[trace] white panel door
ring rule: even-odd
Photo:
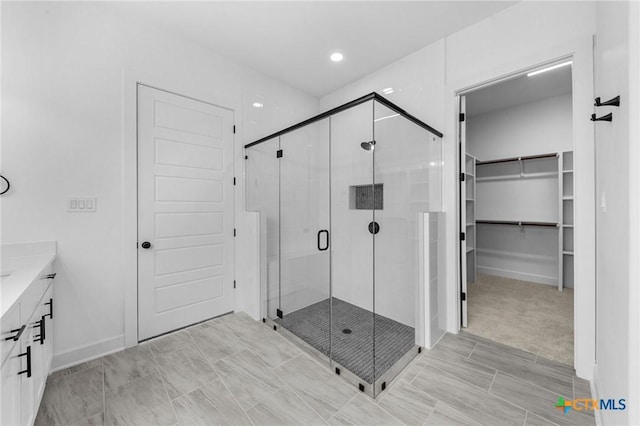
[[[150,338],[233,310],[234,303],[233,276],[234,255],[233,240],[234,227],[233,206],[233,111],[145,86],[138,85],[138,302],[139,340]]]

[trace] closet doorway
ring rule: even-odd
[[[467,92],[460,96],[460,213],[461,327],[467,332],[568,365],[574,365],[574,264],[573,260],[574,220],[574,181],[572,87],[572,69],[570,60],[565,60]]]

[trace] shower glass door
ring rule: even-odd
[[[328,357],[330,353],[330,241],[329,196],[329,117],[280,136],[280,196],[280,305],[276,321],[288,332]]]
[[[374,333],[373,278],[374,274],[373,235],[368,228],[374,220],[373,154],[375,146],[373,142],[373,100],[331,116],[331,227],[332,233],[331,260],[331,286],[332,290],[331,305],[332,330],[331,337],[331,356],[332,366],[350,381],[358,383],[361,390],[373,396],[374,368],[373,337]]]

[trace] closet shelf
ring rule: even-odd
[[[487,224],[511,225],[518,226],[529,226],[552,227],[558,227],[559,224],[556,222],[549,222],[527,221],[517,221],[495,220],[476,220],[476,223]]]
[[[575,198],[572,196],[563,196],[562,199],[565,200],[572,200]]]
[[[567,170],[563,170],[563,173],[573,173],[573,170],[571,169]]]
[[[544,154],[528,156],[516,157],[497,159],[485,161],[477,161],[476,166],[482,165],[502,163],[508,162],[521,161],[548,158],[554,158],[558,157],[558,153],[547,153],[549,154]]]
[[[535,178],[540,178],[550,176],[556,176],[559,174],[555,171],[553,172],[542,172],[528,173],[514,174],[494,176],[479,177],[475,179],[478,182],[486,181],[505,180],[512,179]]]
[[[569,255],[573,256],[574,255],[573,251],[563,251],[563,255]]]

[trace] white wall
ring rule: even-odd
[[[629,278],[631,283],[640,283],[640,168],[636,167],[640,162],[640,120],[629,119],[629,154],[630,186],[629,190],[630,216],[630,247]],[[629,387],[628,396],[630,401],[638,401],[640,397],[640,347],[640,312],[637,308],[640,304],[640,285],[630,285],[628,301],[630,322],[628,335],[629,343]],[[630,4],[629,11],[629,42],[628,46],[629,58],[629,117],[640,117],[640,111],[640,49],[640,3],[636,2]],[[634,402],[634,409],[629,412],[628,424],[640,424],[640,411]]]
[[[142,22],[111,14],[108,5],[96,3],[12,3],[2,2],[2,172],[12,180],[12,191],[2,198],[2,242],[53,240],[58,241],[57,276],[54,290],[56,299],[55,367],[123,347],[125,286],[131,284],[131,277],[124,275],[122,266],[127,256],[135,259],[135,247],[121,256],[122,240],[135,242],[135,235],[123,235],[123,153],[123,123],[132,118],[123,116],[123,81],[130,76],[143,76],[146,81],[161,82],[162,88],[214,103],[234,110],[238,133],[236,137],[236,174],[239,178],[236,195],[236,211],[242,210],[244,200],[242,146],[247,142],[317,113],[318,104],[316,99],[202,48]],[[93,214],[67,214],[66,199],[71,196],[97,196],[97,212]],[[250,106],[259,96],[265,107],[257,110]]]
[[[459,327],[457,269],[457,221],[455,212],[457,203],[457,159],[455,94],[459,91],[573,52],[577,44],[581,48],[577,66],[585,78],[589,72],[588,55],[585,41],[595,31],[595,8],[592,2],[521,2],[489,18],[430,45],[339,90],[320,99],[321,110],[326,109],[374,90],[381,92],[382,88],[393,87],[395,92],[387,97],[392,101],[444,133],[444,185],[443,200],[447,224],[447,268],[448,292],[447,303],[448,331],[457,331]],[[581,377],[591,377],[593,336],[586,332],[583,340],[576,343],[576,348],[584,355],[583,360],[575,365]],[[585,114],[592,96],[591,85],[580,86],[580,92],[576,93],[575,84],[583,83],[582,76],[574,81],[575,102],[583,106],[574,114]],[[588,263],[593,239],[587,231],[584,236],[584,254]],[[587,267],[578,267],[587,281],[593,280],[593,272]],[[586,318],[594,297],[586,294],[584,302]],[[592,194],[593,190],[587,182],[578,186],[580,192]],[[588,138],[589,128],[583,128],[574,138]],[[576,160],[588,164],[591,159],[586,151]],[[590,210],[585,210],[580,220],[588,224],[590,220]],[[593,206],[593,199],[586,195],[581,197],[586,206]]]
[[[467,122],[467,151],[481,161],[503,158],[569,151],[573,150],[572,125],[572,99],[570,93],[479,115],[469,116]],[[558,163],[554,158],[524,162],[525,172],[530,176],[526,178],[504,179],[482,179],[486,176],[519,175],[520,163],[504,163],[476,167],[476,218],[487,220],[514,220],[559,222]],[[533,227],[520,228],[508,226],[477,224],[477,269],[479,273],[495,275],[551,285],[558,285],[558,229]],[[536,172],[548,172],[543,175]]]
[[[527,103],[505,109],[468,117],[467,126],[467,151],[481,161],[496,159],[573,150],[572,127],[572,102],[571,93]]]
[[[638,305],[629,307],[628,300],[631,286],[637,286],[638,282],[629,281],[630,249],[630,195],[629,174],[630,168],[637,168],[639,164],[626,161],[630,152],[630,121],[638,121],[638,116],[630,116],[629,105],[630,94],[629,87],[629,4],[625,2],[597,3],[597,32],[595,48],[595,92],[605,100],[616,95],[622,96],[620,108],[608,107],[594,108],[598,116],[613,112],[613,123],[596,123],[596,170],[597,174],[596,193],[599,200],[606,203],[606,207],[600,204],[597,214],[597,292],[596,389],[600,398],[628,398],[631,381],[628,366],[632,363],[637,364],[639,359],[630,359],[629,325],[630,310],[638,310]],[[626,411],[601,411],[599,415],[605,424],[629,424],[630,412],[638,412],[638,401],[628,400],[629,405]]]

